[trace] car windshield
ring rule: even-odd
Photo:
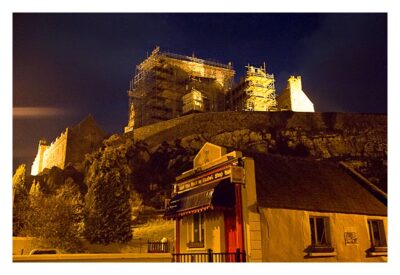
[[[31,254],[36,254],[34,255],[41,254],[57,254],[57,251],[53,249],[49,250],[36,250]]]

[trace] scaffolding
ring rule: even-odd
[[[129,120],[124,132],[128,132],[135,128],[181,116],[183,113],[183,96],[189,93],[194,89],[198,91],[211,102],[208,106],[203,105],[204,111],[224,111],[225,105],[225,95],[232,85],[233,81],[234,71],[230,63],[227,65],[192,57],[169,53],[170,52],[161,52],[159,47],[156,47],[148,58],[136,67],[135,75],[130,83],[130,88],[128,92],[129,102]]]
[[[182,97],[183,104],[182,109],[182,114],[186,114],[199,112],[203,112],[206,110],[205,105],[206,98],[201,92],[196,90],[197,89],[192,88],[192,91]]]
[[[228,98],[227,100],[230,110],[239,111],[277,111],[277,106],[275,90],[275,82],[274,75],[266,73],[265,62],[263,67],[257,68],[251,65],[246,66],[246,74],[235,88],[228,94]]]

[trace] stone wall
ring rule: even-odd
[[[138,140],[144,141],[150,153],[160,149],[160,144],[179,151],[183,149],[194,156],[206,141],[217,145],[227,147],[228,151],[237,150],[247,153],[275,154],[328,159],[344,161],[375,184],[382,190],[386,192],[387,188],[387,114],[332,113],[273,112],[272,112],[216,112],[212,113],[193,114],[135,129],[126,136]],[[170,163],[176,161],[171,158]]]
[[[51,167],[56,166],[63,169],[65,165],[65,158],[67,145],[68,133],[68,128],[49,145],[39,142],[38,151],[34,161],[31,168],[31,175],[36,175],[43,171],[46,168],[50,169]]]
[[[151,146],[155,146],[165,141],[169,143],[179,142],[182,147],[197,150],[207,141],[218,145],[245,151],[254,151],[262,153],[277,153],[290,155],[309,156],[320,158],[349,157],[361,157],[386,159],[387,153],[387,116],[382,114],[325,113],[264,112],[223,112],[221,113],[214,113],[194,114],[155,124],[135,129],[133,134],[135,140],[142,140]]]
[[[314,105],[302,89],[301,76],[290,76],[288,80],[287,87],[283,91],[277,98],[278,104],[278,108],[281,110],[289,110],[297,112],[314,112]]]
[[[190,58],[193,60],[184,60],[172,58],[164,57],[167,61],[167,63],[180,68],[196,77],[200,77],[209,78],[215,79],[218,83],[226,89],[235,73],[233,70],[205,64],[203,60],[194,58]]]
[[[65,164],[65,157],[67,145],[68,135],[68,129],[69,131],[68,127],[60,136],[55,139],[45,151],[43,156],[43,160],[41,170],[48,168],[50,169],[51,167],[56,166],[62,169],[64,168]]]
[[[130,262],[147,263],[172,262],[172,255],[169,253],[96,253],[92,254],[47,254],[31,256],[19,255],[13,255],[13,262]]]
[[[86,153],[90,153],[101,146],[102,142],[106,137],[106,135],[96,123],[90,114],[78,124],[71,128],[68,128],[48,146],[45,145],[39,146],[38,152],[32,166],[31,173],[32,175],[36,175],[43,171],[46,168],[50,169],[54,166],[64,169],[69,163],[79,167],[84,159]],[[41,155],[41,148],[44,148],[44,153]]]
[[[44,152],[47,150],[48,146],[46,143],[46,141],[39,141],[38,151],[35,158],[31,168],[31,175],[36,175],[43,170],[42,168]]]
[[[72,128],[69,133],[68,143],[66,152],[65,165],[69,163],[76,165],[80,164],[84,159],[85,155],[92,152],[101,146],[103,140],[105,139],[106,135],[96,123],[90,115],[89,117],[84,120],[80,123]]]

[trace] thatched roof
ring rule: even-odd
[[[267,208],[279,208],[304,210],[324,212],[348,213],[387,216],[387,207],[358,182],[349,175],[337,164],[332,162],[309,159],[277,156],[273,155],[253,155],[255,162],[257,197],[259,206]]]

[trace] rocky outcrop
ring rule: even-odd
[[[385,192],[387,191],[387,116],[382,114],[322,113],[264,112],[224,112],[222,113],[212,113],[194,114],[155,124],[135,129],[133,133],[125,134],[126,139],[133,138],[137,145],[141,144],[146,151],[136,153],[138,157],[142,156],[142,165],[137,162],[132,166],[136,168],[137,180],[143,184],[143,190],[139,191],[149,197],[144,200],[149,202],[151,198],[168,196],[170,185],[174,180],[176,176],[192,167],[191,161],[205,142],[209,142],[226,147],[230,150],[239,150],[248,155],[252,153],[287,155],[320,159],[327,159],[344,162],[362,175]],[[155,207],[160,207],[160,204],[150,204]]]
[[[163,142],[178,143],[184,148],[198,150],[207,141],[219,145],[240,150],[248,150],[263,153],[277,153],[287,155],[310,156],[318,158],[357,157],[386,159],[387,153],[387,116],[378,114],[323,113],[264,112],[225,112],[221,113],[209,113],[189,115],[172,120],[147,126],[134,130],[133,135],[135,140],[143,140],[152,147]]]

